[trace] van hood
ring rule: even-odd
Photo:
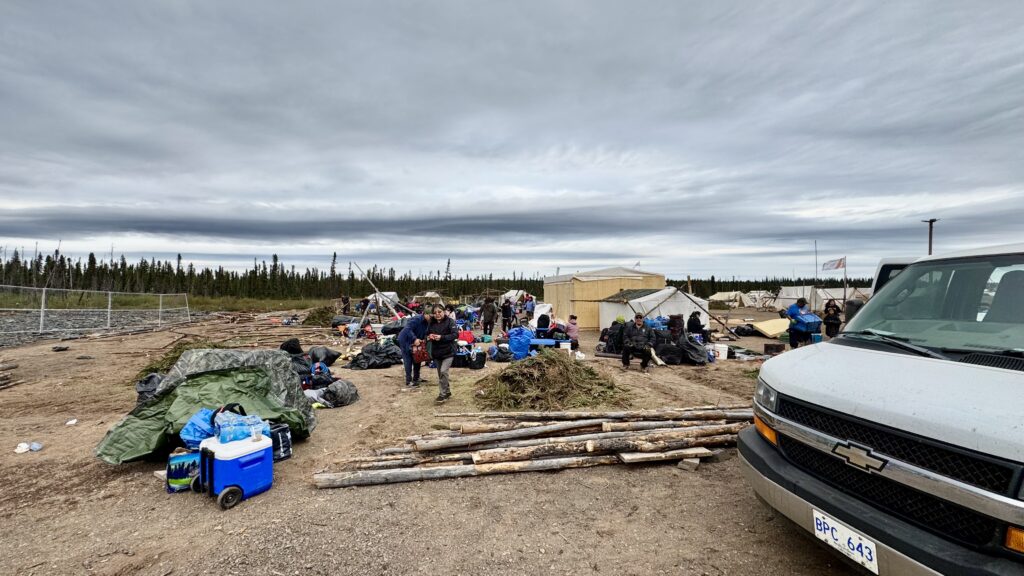
[[[776,356],[764,364],[759,377],[781,394],[869,421],[979,452],[1024,463],[1024,373],[905,354],[864,349],[829,343],[823,343],[804,347]]]

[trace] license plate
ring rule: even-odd
[[[816,537],[875,574],[878,574],[877,550],[874,542],[841,523],[818,511],[813,509],[813,527]]]

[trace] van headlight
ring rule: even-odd
[[[776,411],[778,400],[778,393],[766,383],[763,379],[759,378],[755,391],[755,401],[766,409],[772,412]]]

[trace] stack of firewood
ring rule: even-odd
[[[11,387],[23,383],[25,380],[15,380],[11,372],[11,371],[19,366],[15,363],[8,363],[0,357],[0,390]]]
[[[712,456],[709,448],[735,445],[737,433],[753,421],[751,404],[738,405],[599,412],[490,412],[437,414],[438,417],[459,419],[449,425],[449,429],[406,438],[404,445],[378,450],[372,455],[345,458],[336,462],[339,471],[314,473],[313,482],[319,489],[518,472],[578,468],[609,464],[680,460]]]

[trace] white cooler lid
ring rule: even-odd
[[[270,437],[264,435],[259,441],[248,438],[221,444],[216,436],[205,439],[200,444],[200,449],[208,448],[214,452],[215,459],[222,460],[231,460],[272,447],[273,443]]]

